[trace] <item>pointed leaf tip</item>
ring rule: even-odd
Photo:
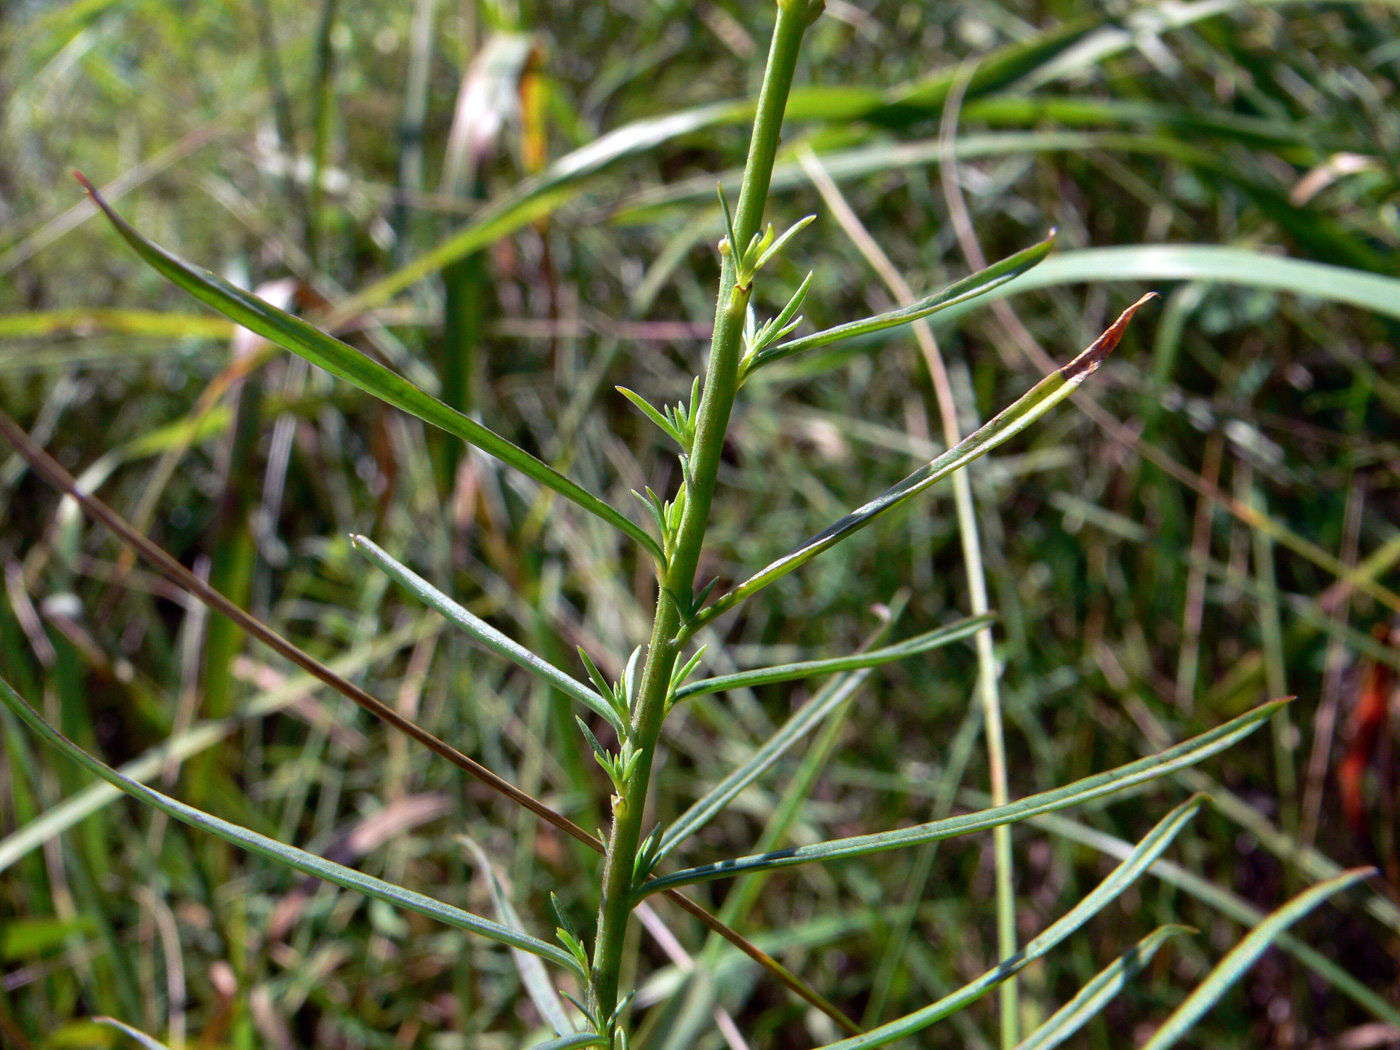
[[[1091,375],[1117,346],[1129,322],[1138,309],[1151,300],[1159,297],[1158,292],[1152,291],[1147,293],[1121,313],[1119,317],[1083,352],[1061,368],[1060,373],[1065,380],[1076,384]]]

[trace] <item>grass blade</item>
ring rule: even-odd
[[[97,777],[171,817],[212,834],[236,846],[265,857],[303,873],[546,959],[586,980],[572,956],[561,948],[416,892],[373,877],[202,812],[124,776],[94,757],[59,733],[4,681],[0,678],[0,701],[45,741]]]
[[[745,376],[764,365],[793,356],[802,352],[850,338],[902,325],[968,301],[1017,278],[1045,259],[1055,244],[1053,231],[1045,240],[1012,255],[937,292],[904,306],[871,317],[841,325],[779,344],[756,353],[746,366]]]
[[[93,1017],[94,1023],[115,1028],[137,1043],[145,1050],[170,1050],[166,1045],[141,1031],[115,1018],[109,1017]]]
[[[860,856],[949,838],[1020,821],[1107,795],[1199,762],[1228,747],[1254,731],[1287,700],[1277,700],[1261,706],[1214,729],[1157,754],[1009,804],[897,830],[830,841],[695,867],[665,875],[638,888],[642,897],[662,888],[730,877],[748,872]]]
[[[543,1018],[551,1025],[558,1037],[577,1035],[563,1004],[539,957],[512,947],[512,957],[527,993]],[[479,844],[467,836],[459,837],[473,854],[486,879],[495,911],[500,922],[525,935],[525,927],[499,880],[489,858]]]
[[[1016,955],[1003,961],[978,979],[929,1006],[858,1036],[827,1045],[820,1050],[869,1050],[919,1031],[964,1007],[1048,952],[1100,911],[1137,879],[1165,850],[1196,813],[1205,799],[1197,796],[1175,808],[1137,845],[1129,859],[1125,860],[1071,910],[1032,940]]]
[[[587,1032],[571,1035],[561,1036],[532,1046],[528,1050],[577,1050],[581,1048],[597,1046],[606,1047],[609,1041],[604,1037],[595,1033]]]
[[[143,260],[177,286],[239,324],[384,401],[479,448],[619,529],[660,559],[661,548],[647,532],[610,505],[500,435],[421,390],[386,367],[307,322],[273,306],[206,271],[200,271],[143,237],[114,211],[80,174],[78,178],[115,228]]]
[[[527,649],[472,613],[391,556],[367,537],[355,535],[351,537],[353,545],[388,575],[467,634],[480,646],[518,665],[589,708],[620,732],[622,725],[616,714],[601,695]]]
[[[847,656],[779,665],[714,677],[685,685],[675,691],[674,700],[679,701],[695,696],[711,694],[731,689],[751,687],[882,665],[935,649],[970,636],[996,620],[995,613],[965,618],[887,647]]]
[[[1149,964],[1161,946],[1170,938],[1193,932],[1189,926],[1167,925],[1155,930],[1090,980],[1075,996],[1017,1046],[1017,1050],[1050,1050],[1075,1034],[1081,1027],[1095,1016],[1136,976]]]
[[[1088,348],[1056,372],[1043,379],[1017,401],[957,445],[860,508],[848,514],[794,550],[763,569],[693,617],[681,633],[682,640],[692,635],[698,628],[771,583],[814,558],[889,511],[1021,432],[1069,395],[1094,372],[1119,341],[1132,315],[1157,293],[1148,293],[1131,306]]]
[[[1143,1046],[1141,1050],[1166,1050],[1184,1036],[1220,999],[1273,943],[1280,934],[1330,897],[1375,874],[1374,868],[1352,870],[1303,891],[1262,921],[1234,947]]]

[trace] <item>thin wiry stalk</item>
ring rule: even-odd
[[[810,149],[800,159],[806,172],[846,232],[901,305],[912,303],[917,297],[857,217]],[[984,714],[984,733],[987,743],[991,792],[997,806],[1009,801],[1000,701],[990,625],[978,631],[974,637],[979,669],[977,691]],[[975,507],[968,471],[954,472],[952,481],[972,616],[982,616],[990,611]],[[993,829],[996,880],[998,949],[1000,958],[1010,958],[1016,951],[1015,910],[1010,826]],[[911,326],[933,383],[945,442],[952,449],[962,440],[953,393],[944,363],[928,321],[919,318]],[[1007,1048],[1014,1047],[1018,1039],[1016,980],[1011,977],[1000,987],[1002,1044]]]

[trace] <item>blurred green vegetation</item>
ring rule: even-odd
[[[1400,653],[1372,633],[1400,609],[1400,440],[1397,14],[1364,3],[830,3],[806,42],[768,215],[777,226],[818,213],[759,292],[771,316],[812,269],[806,323],[822,328],[894,305],[803,174],[797,151],[810,148],[917,293],[966,275],[974,246],[995,261],[1058,229],[1056,253],[1006,298],[934,320],[968,427],[1030,388],[1048,356],[1067,361],[1145,289],[1162,291],[1086,390],[1099,416],[1066,407],[972,471],[998,629],[1013,796],[1057,786],[1207,729],[1272,695],[1297,695],[1284,719],[1193,773],[1015,833],[1021,936],[1043,929],[1109,868],[1101,833],[1134,841],[1187,790],[1210,789],[1220,803],[1174,847],[1182,878],[1148,880],[1021,980],[1029,1021],[1045,1016],[1155,924],[1191,925],[1078,1041],[1096,1048],[1136,1043],[1242,934],[1243,904],[1267,911],[1335,865],[1379,863],[1386,877],[1294,931],[1356,978],[1349,990],[1290,952],[1271,951],[1191,1038],[1211,1047],[1394,1045],[1399,998],[1395,751],[1384,731],[1359,780],[1359,823],[1338,788],[1368,661],[1400,667]],[[573,3],[28,1],[0,9],[0,406],[162,546],[286,636],[588,829],[605,820],[606,780],[580,745],[566,701],[454,635],[351,552],[348,535],[364,532],[482,617],[577,675],[580,643],[615,678],[650,622],[651,566],[599,523],[458,443],[233,331],[149,270],[94,215],[67,171],[81,169],[146,236],[241,285],[296,307],[643,520],[627,490],[675,491],[671,454],[614,385],[669,403],[687,394],[708,342],[722,223],[713,183],[734,184],[772,15],[767,4]],[[117,1047],[123,1037],[86,1020],[107,1013],[189,1047],[506,1048],[540,1028],[505,952],[228,850],[121,799],[52,835],[42,821],[89,780],[0,720],[0,1046]],[[222,718],[154,783],[231,820],[485,912],[488,890],[458,834],[486,848],[533,926],[551,928],[550,891],[581,924],[596,906],[596,859],[298,675],[155,577],[0,449],[0,673],[77,741],[117,765]],[[705,574],[733,582],[904,475],[938,449],[931,383],[907,330],[896,329],[772,366],[745,385],[731,430]],[[865,1024],[904,1014],[980,973],[995,957],[990,841],[982,836],[924,852],[775,873],[733,921]],[[833,739],[801,745],[684,850],[687,864],[746,853],[819,760],[779,846],[930,819],[942,792],[986,787],[972,649],[954,646],[874,672]],[[874,607],[908,591],[900,638],[964,615],[967,596],[951,499],[943,488],[772,587],[718,625],[710,672],[850,651],[880,625]],[[691,700],[670,727],[654,807],[668,821],[739,761],[818,686],[785,684]],[[728,959],[713,989],[754,1047],[804,1047],[833,1033],[747,965]],[[919,1046],[990,1046],[992,1007],[987,1002],[920,1036]],[[666,1010],[672,963],[645,939],[639,1005]],[[704,931],[658,904],[682,944],[698,951]],[[667,1045],[660,1012],[645,1045]],[[732,886],[699,889],[716,909]]]

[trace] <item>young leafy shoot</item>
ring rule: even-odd
[[[1078,805],[1131,787],[1197,763],[1226,748],[1251,733],[1288,701],[1274,700],[1194,738],[1146,758],[1002,806],[896,830],[833,840],[700,866],[664,875],[639,888],[638,896],[645,896],[664,888],[731,877],[745,873],[860,856],[941,840],[1022,821],[1037,815]]]
[[[693,615],[677,637],[680,642],[689,638],[702,626],[777,579],[798,568],[898,506],[1021,432],[1066,398],[1095,371],[1120,340],[1132,315],[1158,293],[1149,292],[1126,310],[1094,343],[1062,368],[1039,382],[1025,395],[957,445],[861,507],[856,509],[783,557],[763,569],[706,608]]]
[[[689,455],[692,449],[700,400],[700,380],[697,376],[693,383],[689,403],[682,401],[673,406],[665,406],[659,411],[640,395],[626,387],[618,386],[615,388],[680,447],[683,454]]]
[[[633,490],[633,494],[647,510],[662,537],[662,546],[665,564],[669,564],[685,509],[687,494],[687,482],[682,480],[674,499],[669,501],[663,501],[648,485],[645,489],[645,496]],[[686,456],[681,456],[683,474],[686,464]]]
[[[1204,801],[1204,796],[1196,796],[1175,808],[1138,844],[1133,853],[1070,910],[1013,956],[1003,960],[981,977],[933,1004],[858,1036],[828,1044],[819,1050],[871,1050],[922,1030],[963,1008],[1050,951],[1101,911],[1139,878],[1161,855],[1195,815]]]
[[[388,403],[479,448],[619,529],[659,559],[663,554],[653,538],[609,504],[500,435],[421,390],[391,370],[347,344],[209,272],[193,266],[143,237],[115,212],[84,177],[77,178],[120,235],[140,257],[169,281],[244,327]]]
[[[308,875],[535,955],[571,971],[581,979],[586,979],[586,970],[580,970],[573,955],[556,946],[409,889],[373,877],[198,810],[122,775],[59,733],[4,681],[0,678],[0,702],[46,742],[85,769],[125,793],[175,819],[212,834],[232,844]]]
[[[723,187],[716,186],[725,224],[726,235],[720,249],[722,254],[733,254],[735,265],[735,280],[737,289],[746,290],[751,287],[754,276],[785,247],[794,236],[816,219],[815,215],[807,215],[792,225],[781,235],[775,238],[773,226],[769,225],[761,231],[755,231],[742,253],[738,249],[733,217]]]
[[[1053,248],[1055,234],[1053,229],[1047,238],[914,303],[871,317],[851,322],[782,343],[777,343],[775,339],[745,359],[740,378],[746,378],[759,368],[800,353],[846,339],[903,325],[972,299],[1013,280],[1043,260]]]
[[[751,305],[744,327],[744,354],[739,363],[739,380],[741,384],[752,369],[754,359],[784,336],[792,333],[802,322],[802,315],[797,312],[807,297],[807,290],[812,287],[812,279],[817,273],[810,269],[777,317],[771,317],[759,327]]]

